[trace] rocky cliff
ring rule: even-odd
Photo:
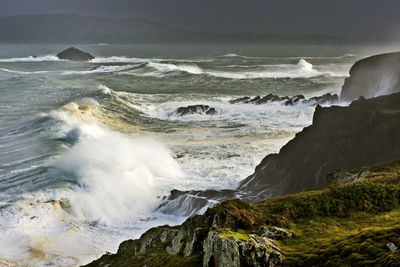
[[[340,168],[348,170],[371,164],[392,160],[400,157],[400,101],[400,93],[369,99],[361,99],[353,102],[347,107],[334,106],[325,108],[317,106],[314,115],[312,125],[305,128],[283,147],[278,154],[267,155],[257,167],[255,173],[240,183],[239,190],[245,192],[244,199],[253,202],[272,196],[284,195],[306,189],[312,189],[326,185],[326,175]]]
[[[350,75],[347,79],[346,77],[339,100],[349,102],[357,99],[361,96],[368,98],[395,93],[400,91],[400,52],[391,53],[376,55],[360,60],[353,65],[350,70]]]

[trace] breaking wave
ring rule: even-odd
[[[15,58],[4,58],[0,59],[0,62],[10,63],[15,62],[37,62],[56,61],[64,61],[66,60],[62,60],[57,57],[53,55],[46,55],[44,56],[34,56]]]
[[[336,73],[328,71],[319,71],[314,69],[312,64],[301,58],[297,64],[298,65],[270,65],[264,68],[266,70],[258,70],[242,72],[234,71],[205,70],[194,64],[188,65],[160,63],[149,63],[146,65],[159,71],[157,72],[143,74],[146,76],[158,76],[161,74],[168,74],[172,73],[183,72],[197,75],[202,74],[221,78],[234,79],[249,79],[272,78],[308,78],[326,75],[327,76],[335,76],[342,77],[348,75],[345,73]]]

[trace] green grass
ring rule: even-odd
[[[317,217],[310,219],[304,219],[292,225],[291,229],[294,233],[295,237],[281,241],[277,244],[286,252],[285,266],[312,265],[344,266],[365,265],[371,264],[376,265],[382,264],[387,266],[400,264],[400,250],[390,252],[386,245],[390,241],[400,246],[400,207],[391,211],[377,214],[373,214],[365,212],[354,212],[343,218],[331,217]]]
[[[238,232],[234,232],[227,229],[228,230],[222,231],[220,233],[220,237],[222,238],[233,237],[242,240],[247,241],[251,241],[251,238],[246,234]]]
[[[389,242],[393,242],[400,248],[400,161],[392,162],[352,171],[354,173],[368,170],[369,174],[361,181],[339,185],[331,185],[318,190],[306,191],[282,197],[262,201],[251,205],[238,200],[229,200],[206,212],[211,215],[216,213],[220,218],[220,226],[233,236],[237,236],[237,233],[247,233],[256,232],[259,227],[266,225],[285,227],[293,233],[295,237],[278,242],[279,246],[286,254],[285,266],[366,266],[370,265],[383,266],[400,266],[400,249],[392,252],[385,246]]]

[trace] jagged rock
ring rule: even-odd
[[[396,245],[394,243],[390,242],[386,244],[386,246],[390,251],[394,251],[398,249]]]
[[[281,240],[283,239],[292,237],[292,233],[289,232],[284,229],[276,227],[263,227],[259,229],[259,234],[263,237],[276,240]]]
[[[400,52],[390,53],[377,55],[362,59],[353,65],[350,70],[350,76],[346,78],[340,95],[340,101],[352,101],[357,99],[361,96],[368,98],[395,93],[400,91]]]
[[[306,98],[302,95],[296,95],[296,96],[289,98],[285,103],[285,105],[293,105],[297,104],[300,100],[304,100]]]
[[[235,99],[229,101],[229,103],[233,104],[240,103],[248,103],[251,98],[246,96],[244,97],[243,97]]]
[[[240,103],[249,104],[264,104],[270,102],[282,102],[286,105],[289,106],[301,103],[312,105],[325,104],[335,104],[338,100],[338,95],[334,94],[327,93],[327,94],[321,96],[313,97],[309,99],[305,99],[304,95],[298,95],[291,97],[287,96],[281,97],[273,94],[269,94],[263,97],[259,96],[252,98],[246,96],[239,98],[230,100],[229,103],[234,104]]]
[[[250,266],[275,266],[282,263],[283,259],[283,253],[275,244],[272,240],[254,235],[249,235],[249,240],[244,240],[231,236],[225,236],[222,234],[215,231],[210,231],[203,243],[203,250],[204,254],[203,261],[203,267],[208,267],[212,266],[217,267],[233,266],[231,267]]]
[[[207,105],[190,105],[192,106],[183,107],[179,107],[176,111],[177,114],[181,116],[187,115],[190,114],[199,114],[214,115],[217,113],[215,109],[216,108],[211,107]]]
[[[313,97],[307,100],[303,101],[303,103],[311,104],[315,105],[332,104],[333,104],[339,101],[338,96],[339,95],[335,94],[328,93],[321,96],[319,96]]]
[[[88,53],[82,51],[73,47],[71,47],[57,54],[57,57],[60,59],[75,61],[89,61],[95,58],[95,57]]]

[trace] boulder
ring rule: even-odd
[[[180,107],[176,110],[176,112],[179,116],[183,116],[191,114],[199,114],[214,115],[217,113],[215,109],[216,108],[211,107],[207,105],[190,105],[192,106]]]
[[[88,53],[82,51],[73,47],[71,47],[57,54],[57,56],[59,59],[75,61],[89,61],[95,58],[95,57]]]

